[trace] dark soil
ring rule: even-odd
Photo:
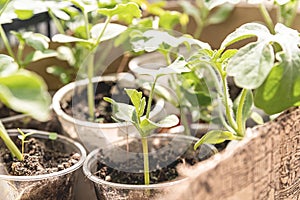
[[[180,164],[192,166],[196,163],[206,159],[209,157],[199,158],[199,149],[196,151],[193,150],[193,145],[192,145],[180,156],[179,156],[172,162],[168,165],[163,167],[157,166],[156,170],[150,172],[150,184],[155,184],[170,181],[176,179],[178,176],[177,168]],[[133,173],[117,170],[106,165],[101,162],[98,162],[98,168],[95,174],[104,180],[116,183],[130,184],[139,185],[144,185],[144,173]],[[140,166],[144,158],[137,158],[128,160],[128,162],[124,163],[119,163],[118,169],[122,169],[128,167],[127,165],[130,164],[131,167]],[[148,157],[151,163],[151,159],[156,160],[161,158],[165,159],[158,162],[161,163],[169,162],[169,160],[174,158],[172,150],[166,151],[164,155],[160,155],[158,159],[154,153],[152,157]],[[135,146],[141,146],[141,143],[139,143]],[[154,147],[158,149],[162,147],[156,146]],[[110,159],[108,158],[101,158],[104,160]],[[105,157],[105,155],[100,155],[100,157]],[[176,145],[177,147],[176,148],[180,148],[180,146]],[[171,149],[175,147],[169,147]]]
[[[0,148],[0,155],[3,160],[1,161],[9,174],[19,176],[28,176],[46,174],[63,170],[72,166],[79,161],[80,157],[79,153],[63,153],[67,152],[64,148],[62,143],[47,139],[42,142],[31,137],[25,145],[24,161],[20,161],[15,158],[12,158],[11,153],[5,148]],[[51,200],[55,199],[60,200],[70,200],[74,198],[72,193],[74,182],[74,176],[72,172],[63,176],[50,178],[31,182],[27,181],[23,181],[10,188],[8,193],[12,194],[16,193],[16,187],[21,200],[29,200],[36,199]],[[16,144],[20,147],[20,140],[16,140]]]
[[[41,130],[46,131],[59,133],[63,133],[63,130],[61,125],[56,115],[53,111],[51,111],[49,120],[45,122],[41,122],[28,116],[23,116],[16,120],[2,121],[2,122],[6,128],[7,129],[13,129],[17,128]]]
[[[45,144],[40,142],[34,138],[30,138],[25,146],[24,155],[24,160],[20,161],[12,157],[10,152],[5,148],[5,150],[1,149],[1,157],[2,157],[8,172],[12,175],[19,176],[29,176],[36,175],[47,174],[63,170],[72,166],[77,163],[81,156],[77,153],[67,154],[62,152],[59,148],[55,149],[50,149],[46,148]],[[20,140],[17,140],[17,143],[20,149],[21,143],[20,145]]]
[[[19,114],[21,114],[10,109],[0,102],[0,118],[3,118],[13,116]]]
[[[103,82],[99,82],[96,84],[94,84],[95,92],[95,116],[96,122],[103,123],[112,123],[116,122],[112,118],[112,109],[111,104],[103,100],[103,97],[109,97],[114,99],[115,101],[129,104],[131,103],[123,87],[122,87],[115,82],[111,81],[107,81]],[[61,104],[63,110],[69,115],[75,118],[83,120],[88,120],[89,118],[87,98],[87,89],[85,88],[82,90],[75,90],[74,93],[73,98]],[[148,91],[146,90],[139,89],[137,90],[142,91],[147,101]],[[75,109],[76,113],[73,112]]]

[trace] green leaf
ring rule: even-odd
[[[109,23],[105,29],[103,34],[101,37],[100,41],[105,41],[113,38],[119,35],[124,32],[127,28],[128,27],[119,24]],[[105,25],[104,23],[100,23],[95,25],[91,28],[91,35],[93,39],[97,40],[100,35],[102,32]]]
[[[278,61],[272,69],[264,83],[255,91],[255,105],[259,108],[263,109],[267,114],[275,114],[281,112],[286,109],[290,107],[300,105],[300,62],[300,48],[299,50],[300,39],[298,31],[292,29],[280,24],[275,25],[275,31],[276,33],[273,39],[276,43],[280,45],[282,50],[275,55]]]
[[[120,19],[126,19],[127,22],[131,22],[133,18],[139,18],[142,16],[141,11],[136,3],[130,2],[129,3],[123,4],[117,4],[114,8],[110,9],[108,8],[104,8],[98,9],[98,13],[109,17],[117,16]]]
[[[258,113],[256,112],[252,112],[250,116],[251,119],[255,122],[260,125],[264,124],[264,120],[262,116]]]
[[[275,60],[272,46],[270,44],[263,42],[254,42],[256,43],[251,43],[241,48],[230,60],[227,67],[227,71],[229,76],[233,76],[237,86],[248,89],[254,89],[260,86],[264,81],[268,75],[272,68]]]
[[[187,66],[187,62],[185,60],[183,56],[180,56],[176,58],[176,60],[167,67],[162,67],[158,69],[158,75],[162,75],[175,74],[180,74],[186,72],[190,72],[190,70]]]
[[[223,142],[227,140],[240,140],[243,138],[238,136],[237,136],[232,133],[228,131],[216,130],[212,130],[207,133],[199,140],[195,143],[194,147],[195,151],[200,145],[207,143],[208,144],[218,144]]]
[[[87,13],[97,10],[97,4],[95,2],[91,1],[75,0],[71,0],[72,3],[83,12],[86,13]]]
[[[43,51],[49,48],[49,45],[50,39],[44,35],[39,33],[27,32],[18,32],[12,31],[11,33],[15,35],[19,40],[24,41],[27,45],[32,47],[36,50]]]
[[[3,77],[8,76],[15,73],[19,68],[18,64],[15,62],[13,58],[9,56],[4,54],[0,54],[0,77]]]
[[[53,42],[66,43],[70,43],[74,42],[75,43],[79,42],[84,43],[91,44],[91,41],[82,39],[80,38],[75,37],[62,34],[57,34],[53,36],[52,39]]]
[[[223,22],[229,17],[232,12],[234,8],[234,6],[230,4],[225,4],[221,6],[217,8],[217,10],[210,15],[207,20],[206,25],[213,24],[218,24]]]
[[[18,112],[26,113],[30,115],[37,120],[44,121],[48,119],[51,100],[51,98],[47,91],[47,87],[43,80],[35,74],[26,70],[19,70],[18,72],[5,77],[0,77],[0,100],[7,106]]]
[[[300,105],[300,75],[299,77],[300,71],[300,51],[298,55],[294,54],[293,60],[289,60],[285,55],[281,55],[282,61],[272,69],[269,75],[266,80],[255,92],[255,105],[263,110],[268,114],[272,115],[281,112],[286,109],[291,108],[289,107]]]
[[[57,56],[57,52],[53,50],[44,50],[46,51],[41,52],[43,51],[35,51],[31,56],[29,61],[28,59],[30,58],[27,58],[25,59],[27,63],[31,62],[35,62],[42,59],[49,58]]]
[[[138,124],[138,121],[135,109],[135,107],[124,103],[121,103],[117,102],[110,98],[106,97],[103,98],[103,99],[108,102],[112,104],[113,106],[113,112],[114,116],[116,119],[125,121],[130,122],[134,124]]]
[[[172,30],[173,29],[175,25],[179,24],[180,22],[181,13],[180,13],[176,11],[166,11],[159,15],[159,26],[163,28],[168,30]]]
[[[70,15],[63,11],[59,9],[54,8],[52,9],[50,8],[54,15],[58,18],[65,21],[71,20],[71,19]]]
[[[221,49],[225,48],[241,40],[257,36],[258,41],[269,41],[272,37],[272,33],[271,35],[268,29],[268,28],[263,25],[256,23],[246,23],[227,36],[224,40],[221,45]]]
[[[210,48],[209,44],[200,41],[192,38],[186,35],[184,35],[180,37],[175,37],[171,35],[167,32],[158,30],[148,30],[143,33],[139,35],[135,35],[139,37],[137,37],[133,40],[131,42],[133,51],[138,52],[142,51],[151,52],[158,50],[161,50],[163,45],[169,46],[175,48],[182,44],[188,44],[189,46],[196,45],[200,48],[209,49],[211,49]]]
[[[74,66],[76,62],[76,59],[74,54],[71,48],[66,46],[59,46],[57,49],[57,57],[62,60],[66,60],[69,64],[70,66]]]
[[[15,13],[19,19],[24,20],[29,19],[34,15],[34,11],[32,10],[25,10],[17,9],[16,8]]]
[[[58,134],[54,132],[49,132],[49,139],[52,140],[56,140],[58,138]]]
[[[138,115],[138,117],[141,117],[143,115],[145,108],[146,104],[146,100],[141,96],[143,95],[142,92],[139,92],[135,89],[125,89],[126,92],[129,97],[130,97],[131,101],[135,108],[136,112]]]
[[[158,128],[169,128],[178,124],[179,122],[179,120],[177,116],[175,115],[170,115],[165,118],[157,123],[153,122],[149,119],[146,118],[142,120],[140,124],[140,128],[143,132],[144,135],[141,136],[146,136],[150,133],[149,132]]]

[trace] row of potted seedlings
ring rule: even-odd
[[[258,121],[262,119],[253,113],[254,105],[270,115],[278,113],[288,108],[299,104],[299,97],[297,87],[300,78],[293,71],[298,71],[300,38],[298,32],[279,23],[270,32],[266,26],[256,23],[245,24],[227,36],[218,50],[212,50],[209,45],[189,36],[179,35],[173,31],[154,30],[146,26],[143,20],[138,23],[127,26],[111,22],[116,18],[131,21],[143,15],[137,3],[116,4],[113,8],[100,8],[86,4],[81,1],[71,1],[83,17],[84,25],[80,27],[80,34],[66,35],[63,31],[52,38],[53,41],[65,44],[67,49],[83,51],[78,76],[88,78],[68,84],[56,92],[52,100],[52,107],[70,140],[65,136],[34,130],[6,130],[2,124],[0,128],[2,147],[7,146],[9,151],[1,149],[1,159],[7,164],[1,164],[0,188],[5,194],[4,199],[30,199],[34,198],[53,199],[73,199],[73,191],[72,174],[82,166],[85,176],[94,183],[97,199],[160,199],[168,192],[173,192],[174,185],[184,183],[187,179],[179,176],[177,170],[180,165],[193,165],[212,156],[226,146],[226,141],[235,140],[242,140],[246,133],[246,122],[251,117]],[[10,56],[2,55],[3,66],[0,73],[1,95],[1,101],[7,106],[19,112],[26,113],[39,120],[47,120],[50,104],[50,96],[46,94],[46,86],[39,77],[23,68],[26,63],[14,55],[10,47],[6,44]],[[100,69],[100,75],[108,65],[103,63],[102,55],[114,54],[112,60],[123,54],[117,53],[115,49],[104,51],[117,44],[122,44],[125,51],[133,55],[142,52],[153,56],[152,52],[158,52],[164,60],[148,64],[151,69],[140,68],[134,71],[134,76],[129,73],[122,73],[106,76],[96,76],[96,69]],[[57,56],[58,52],[47,52],[43,46],[47,40],[35,39],[23,34],[18,37],[27,44],[31,44],[36,51],[34,55]],[[233,101],[228,90],[228,76],[233,76],[236,85],[241,88],[238,97]],[[96,13],[105,17],[105,22],[90,26],[88,15]],[[233,44],[251,37],[256,37],[257,41],[251,42],[239,49],[231,48]],[[64,15],[56,13],[49,9],[58,26]],[[65,7],[57,9],[66,14],[71,14],[73,7]],[[209,127],[203,132],[198,132],[200,121]],[[2,38],[5,42],[5,33],[1,32]],[[52,158],[55,153],[59,153],[58,158]],[[5,169],[6,165],[17,169]],[[53,188],[47,181],[54,183]],[[33,139],[38,138],[41,144]],[[87,158],[85,148],[89,153]]]

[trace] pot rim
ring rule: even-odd
[[[188,177],[183,177],[179,178],[179,177],[173,180],[161,183],[152,184],[148,185],[141,185],[127,184],[117,183],[106,181],[96,176],[90,171],[88,166],[89,164],[88,162],[97,154],[100,148],[97,148],[90,152],[87,156],[85,161],[84,162],[83,167],[83,171],[86,177],[92,181],[93,183],[102,184],[112,187],[126,189],[142,190],[147,189],[156,189],[166,187],[170,187],[176,184],[179,184],[184,182],[188,180]],[[179,134],[164,133],[161,133],[157,134],[153,134],[148,137],[175,137],[181,139],[185,139],[193,141],[198,141],[198,138],[191,136]],[[202,144],[212,149],[212,151],[217,152],[216,148],[213,145],[209,144]]]
[[[86,85],[88,83],[88,79],[82,79],[84,80],[80,80],[72,82],[64,86],[57,91],[54,95],[52,99],[52,107],[55,113],[60,117],[72,123],[77,124],[81,126],[87,127],[102,128],[107,128],[124,127],[128,126],[128,122],[103,123],[99,123],[87,121],[82,120],[74,118],[63,111],[60,104],[60,100],[63,99],[66,94],[71,91],[74,90],[75,87],[80,86]],[[92,78],[92,82],[94,83],[102,81],[115,81],[119,78],[119,73],[117,78],[115,75],[113,75],[97,76]],[[162,98],[158,98],[154,107],[151,111],[150,113],[150,117],[158,114],[164,106],[164,101]],[[120,73],[120,75],[128,74],[130,73]]]
[[[70,145],[74,146],[78,151],[77,153],[80,153],[81,158],[80,159],[76,164],[66,169],[60,171],[47,174],[38,175],[30,176],[24,176],[6,175],[0,174],[0,181],[2,180],[17,181],[34,181],[47,179],[53,177],[59,177],[65,175],[74,171],[80,168],[83,164],[86,158],[87,154],[85,148],[80,143],[65,136],[58,134],[57,135],[57,139],[63,140],[65,142]],[[22,131],[27,132],[35,131],[34,132],[36,133],[30,137],[33,137],[37,136],[40,138],[47,138],[50,132],[32,129],[22,129]],[[17,134],[18,130],[16,129],[9,129],[7,130],[8,134]]]

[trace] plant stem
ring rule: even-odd
[[[262,15],[267,26],[272,34],[275,34],[274,25],[274,24],[269,13],[266,8],[264,4],[265,3],[261,3],[259,6],[259,9]]]
[[[108,16],[105,21],[104,24],[104,26],[101,32],[98,37],[96,42],[94,46],[94,48],[98,45],[100,44],[102,36],[103,36],[106,29],[111,19],[111,18],[112,17]]]
[[[245,130],[245,126],[244,122],[245,123],[243,119],[243,109],[247,94],[248,90],[247,89],[243,89],[241,93],[241,96],[237,110],[237,114],[236,118],[238,127],[238,131],[237,132],[238,136],[242,136],[242,138],[245,134],[244,135]]]
[[[14,156],[19,160],[23,160],[23,156],[22,154],[15,144],[11,139],[6,131],[4,126],[0,120],[0,137],[3,141],[12,154]]]
[[[94,121],[94,112],[95,108],[94,97],[94,90],[92,80],[93,75],[94,77],[94,53],[92,52],[88,57],[88,64],[87,68],[88,80],[87,93],[88,103],[89,119],[90,121]],[[85,28],[87,39],[90,39],[90,35],[89,26],[88,16],[87,12],[83,11],[83,15],[85,24]]]
[[[143,153],[144,161],[144,181],[145,185],[149,185],[150,183],[149,167],[149,163],[148,148],[148,144],[147,137],[143,137],[141,138],[142,142]]]
[[[232,128],[236,131],[238,131],[237,123],[235,121],[232,115],[232,109],[230,105],[229,104],[229,99],[230,99],[228,90],[228,86],[226,76],[222,75],[222,72],[221,75],[222,83],[223,85],[224,95],[223,97],[225,106],[226,114],[228,121],[228,122]]]
[[[20,68],[24,68],[24,64],[22,62],[23,50],[24,52],[25,45],[23,41],[20,41],[19,46],[18,44],[17,59],[17,63],[19,63]]]
[[[9,42],[6,34],[2,26],[2,24],[0,24],[0,34],[4,44],[7,50],[9,55],[16,60],[15,57],[14,53],[13,52]],[[0,11],[0,15],[2,15],[2,14],[5,10],[7,8],[8,4],[10,1],[7,0]]]
[[[183,108],[181,110],[180,108],[181,122],[183,125],[185,134],[187,135],[191,135],[190,129],[186,115],[184,111],[187,109]]]
[[[146,114],[146,118],[149,119],[150,115],[152,100],[153,100],[153,96],[155,88],[156,83],[158,78],[160,77],[158,76],[156,76],[152,85],[151,88],[148,100]]]
[[[92,77],[94,76],[94,56],[93,52],[90,56],[89,54],[88,63],[88,85],[87,92],[89,113],[89,117],[92,122],[94,119],[95,108],[94,95],[94,89],[92,81]]]
[[[91,50],[92,52],[88,60],[88,100],[89,116],[91,121],[95,120],[94,119],[94,112],[95,108],[94,97],[94,89],[92,81],[92,77],[94,76],[94,51],[101,41],[101,37],[102,37],[108,24],[109,24],[111,17],[107,17],[103,28],[98,38],[97,37],[97,41],[93,46]],[[90,38],[88,24],[89,24],[88,19],[87,13],[84,13],[84,15],[86,26],[87,35],[88,39]]]
[[[169,53],[163,53],[164,56],[168,66],[169,65],[172,63]]]
[[[9,42],[6,34],[1,24],[0,25],[0,34],[2,39],[7,51],[8,51],[8,53],[13,59],[14,57],[14,61],[15,59],[16,61],[15,56],[13,52]]]
[[[53,13],[51,9],[48,9],[48,12],[55,25],[56,28],[60,34],[64,34],[65,33],[62,23],[60,23],[60,21],[58,19]]]

